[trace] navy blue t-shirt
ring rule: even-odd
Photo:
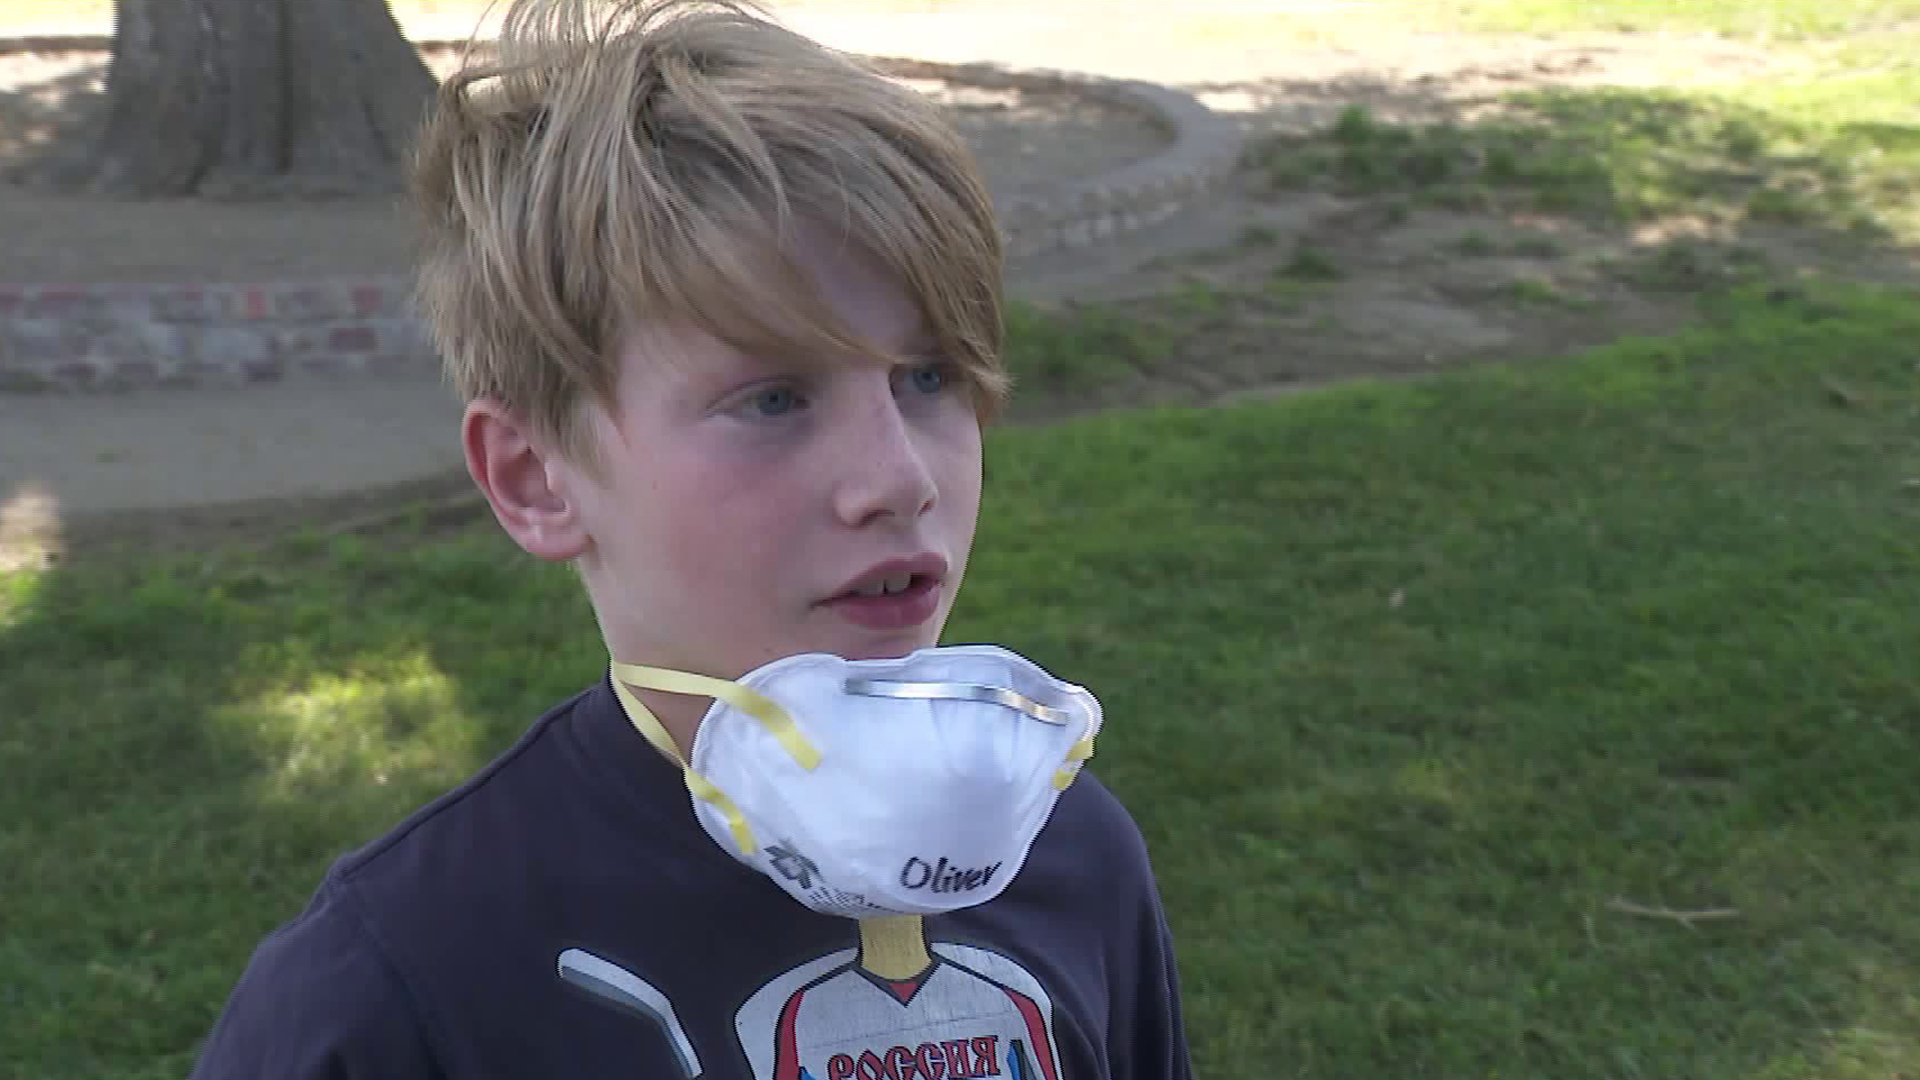
[[[1174,956],[1142,837],[1130,817],[1088,770],[1067,790],[1018,877],[995,901],[946,916],[866,923],[815,914],[712,842],[696,821],[679,773],[632,728],[605,679],[545,715],[500,759],[375,842],[335,863],[304,912],[259,945],[203,1049],[194,1076],[206,1080],[391,1077],[666,1080],[1189,1080]]]

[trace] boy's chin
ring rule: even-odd
[[[817,651],[828,652],[848,660],[896,659],[937,644],[939,636],[936,631],[922,629],[911,632],[822,645]]]
[[[840,651],[838,655],[850,661],[871,660],[888,660],[902,658],[916,651],[923,646],[917,644],[887,647],[881,646]]]

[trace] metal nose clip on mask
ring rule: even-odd
[[[791,656],[756,669],[735,682],[639,665],[612,663],[613,685],[634,725],[661,751],[681,764],[696,816],[712,840],[816,912],[857,918],[936,914],[984,903],[999,895],[1017,874],[1058,800],[1091,755],[1103,712],[1094,695],[995,645],[926,648],[899,659],[853,661],[820,652]],[[640,688],[714,698],[686,760],[634,692]]]

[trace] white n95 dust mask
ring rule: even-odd
[[[985,903],[1000,894],[1019,871],[1060,796],[1092,754],[1103,711],[1092,694],[995,645],[926,648],[897,659],[854,661],[823,653],[799,654],[759,667],[735,683],[678,671],[614,662],[612,683],[633,724],[661,751],[681,765],[697,818],[714,841],[816,912],[856,918],[935,914]],[[640,688],[713,698],[686,761],[634,692]]]

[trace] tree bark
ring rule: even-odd
[[[106,120],[89,154],[58,169],[58,183],[104,194],[150,197],[194,195],[228,199],[347,196],[397,191],[402,163],[434,90],[434,77],[402,33],[385,0],[115,0],[115,35],[106,84]]]

